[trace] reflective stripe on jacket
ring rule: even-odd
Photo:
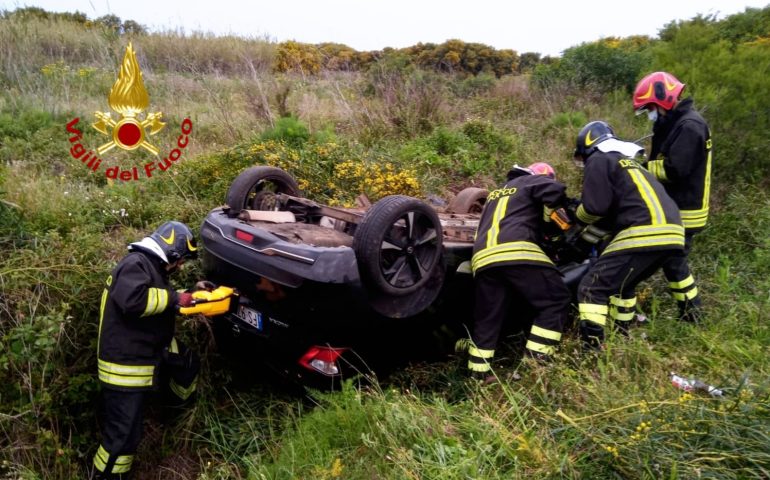
[[[693,107],[693,100],[688,98],[682,101],[672,110],[655,124],[649,161],[647,167],[663,184],[667,192],[679,207],[684,227],[689,230],[700,230],[706,225],[708,217],[712,162],[712,140],[709,128],[705,120]]]
[[[601,226],[612,231],[614,236],[601,255],[615,254],[631,250],[650,251],[672,249],[684,249],[684,231],[677,206],[650,172],[644,169],[634,160],[625,158],[618,152],[605,152],[597,151],[586,159],[582,201],[576,212],[579,219],[585,223],[600,222]]]
[[[515,264],[529,264],[556,267],[538,244],[544,220],[548,220],[544,214],[546,210],[560,206],[565,199],[565,186],[561,183],[542,175],[533,175],[523,174],[513,178],[502,187],[489,193],[482,215],[477,232],[473,251],[472,266],[474,273],[486,267]]]

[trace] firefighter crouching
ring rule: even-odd
[[[93,479],[125,479],[129,472],[142,435],[143,412],[148,393],[162,389],[170,402],[180,405],[188,400],[195,390],[199,365],[198,357],[174,336],[176,307],[192,305],[192,293],[178,293],[171,288],[168,277],[188,259],[197,258],[196,244],[192,231],[183,223],[172,221],[165,223],[149,236],[128,246],[130,252],[118,264],[107,279],[101,298],[98,340],[98,375],[102,388],[104,410],[102,441],[94,457]],[[200,282],[195,288],[210,288],[209,282]]]
[[[636,298],[635,287],[656,272],[671,255],[681,254],[684,246],[684,230],[678,208],[657,179],[632,158],[643,150],[635,144],[618,140],[610,126],[601,120],[584,125],[577,137],[574,157],[577,164],[585,167],[581,202],[576,211],[578,221],[584,224],[595,224],[612,233],[612,239],[580,282],[578,289],[578,305],[581,337],[585,348],[600,348],[604,340],[604,329],[609,315],[621,332],[625,332],[635,314]]]
[[[506,185],[489,193],[480,221],[473,250],[472,265],[475,287],[475,308],[469,355],[468,368],[476,377],[490,379],[490,366],[504,321],[515,301],[525,301],[536,312],[526,345],[527,354],[545,361],[552,355],[560,341],[567,316],[570,295],[555,265],[544,252],[538,243],[542,237],[541,229],[544,221],[550,221],[550,213],[566,201],[565,185],[555,180],[555,173],[550,165],[540,162],[525,168],[516,166],[508,172]]]
[[[666,191],[678,205],[685,230],[685,247],[683,251],[670,257],[662,267],[669,284],[670,290],[677,302],[681,321],[699,322],[701,315],[701,300],[696,283],[690,271],[688,257],[694,236],[706,226],[708,216],[712,155],[712,140],[708,125],[704,119],[694,108],[692,98],[679,99],[686,86],[668,72],[654,72],[642,78],[636,86],[633,98],[633,105],[638,114],[647,113],[653,124],[653,137],[647,169],[662,183]]]

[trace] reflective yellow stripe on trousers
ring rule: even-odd
[[[106,383],[118,386],[127,387],[147,387],[152,386],[155,366],[151,365],[123,365],[109,362],[99,359],[98,363],[99,379]]]
[[[532,261],[542,263],[553,264],[549,257],[547,257],[540,247],[531,242],[523,241],[515,241],[513,242],[508,242],[485,248],[475,253],[472,258],[472,270],[475,271],[490,264],[511,261]]]
[[[650,225],[629,227],[617,234],[603,253],[604,254],[616,251],[637,248],[660,246],[684,246],[684,227],[676,224],[666,224],[662,225]]]
[[[122,473],[127,473],[131,468],[134,456],[132,455],[123,455],[118,456],[111,470],[111,473],[121,474]],[[104,473],[109,459],[109,454],[104,447],[100,445],[94,457],[94,465],[97,470]]]
[[[189,386],[185,388],[178,384],[175,380],[171,379],[169,383],[169,386],[173,393],[183,401],[188,399],[195,391],[197,387],[197,376]]]
[[[627,299],[620,298],[616,295],[610,296],[610,307],[609,311],[610,317],[617,321],[626,322],[633,320],[635,313],[635,308],[637,301],[636,297]]]
[[[555,352],[555,347],[553,346],[541,344],[542,343],[531,341],[533,340],[528,340],[526,344],[526,348],[532,351],[540,353],[547,355],[553,355]]]
[[[578,307],[580,320],[584,320],[592,322],[602,326],[606,326],[606,316],[608,315],[609,309],[607,305],[580,303]]]

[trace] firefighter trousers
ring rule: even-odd
[[[689,268],[688,262],[688,258],[693,242],[693,236],[697,233],[690,230],[686,230],[685,235],[685,246],[684,251],[674,253],[663,265],[663,272],[668,282],[670,291],[677,302],[679,310],[679,315],[681,320],[696,322],[699,321],[701,301],[698,288]]]
[[[649,252],[632,252],[599,257],[583,278],[578,287],[578,306],[581,336],[586,347],[597,348],[604,341],[604,330],[609,315],[620,330],[625,331],[634,314],[636,303],[636,288],[639,283],[653,275],[676,250],[662,250]]]
[[[102,390],[103,411],[102,432],[102,442],[94,457],[94,468],[91,479],[126,479],[130,473],[135,455],[142,438],[144,412],[148,398],[156,392],[149,390],[119,390],[106,386]],[[159,381],[164,404],[174,407],[178,407],[190,400],[196,389],[199,361],[196,355],[179,341],[174,340],[164,353],[160,368]]]
[[[533,354],[552,355],[560,341],[568,313],[570,294],[559,272],[553,267],[522,265],[493,267],[482,270],[475,274],[475,299],[474,322],[472,334],[472,345],[469,350],[469,359],[468,368],[475,372],[488,372],[505,319],[516,306],[529,306],[534,310],[535,314],[526,347]]]

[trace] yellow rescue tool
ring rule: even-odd
[[[196,291],[192,293],[193,301],[193,305],[189,307],[183,307],[179,309],[179,313],[186,315],[201,314],[208,317],[224,314],[229,310],[231,298],[237,294],[234,288],[224,286],[220,286],[212,291],[202,290]]]

